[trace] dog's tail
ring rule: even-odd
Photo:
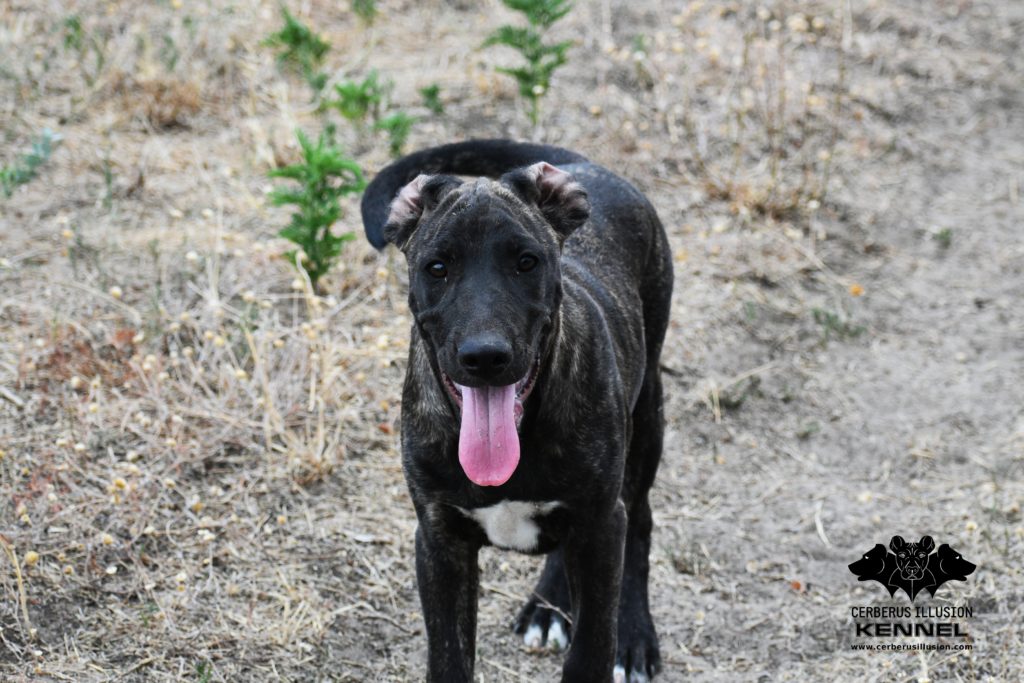
[[[366,188],[361,203],[361,214],[367,238],[374,247],[381,250],[386,244],[382,230],[387,218],[390,204],[400,189],[421,173],[445,173],[497,177],[508,171],[545,160],[554,165],[585,162],[587,158],[562,148],[540,144],[522,143],[504,139],[485,139],[459,142],[422,150],[397,160],[383,169]]]

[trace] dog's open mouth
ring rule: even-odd
[[[518,431],[524,412],[524,403],[534,386],[539,368],[539,358],[524,378],[515,384],[500,386],[468,387],[457,384],[446,374],[442,373],[445,386],[461,410],[459,441],[459,455],[460,463],[469,479],[480,486],[497,486],[503,484],[512,476],[519,462],[520,450]]]
[[[513,385],[515,389],[514,396],[515,400],[514,409],[514,414],[517,430],[521,423],[524,410],[523,406],[536,381],[539,369],[539,356],[531,366],[530,370],[523,379]],[[461,411],[464,405],[463,396],[464,392],[471,389],[455,383],[447,374],[442,371],[442,375],[445,386]],[[501,389],[504,387],[483,387],[483,389]]]

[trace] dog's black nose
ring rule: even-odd
[[[466,371],[475,376],[485,379],[493,378],[503,372],[512,361],[512,350],[510,342],[492,338],[478,338],[465,341],[458,347],[458,361]]]

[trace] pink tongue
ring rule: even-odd
[[[497,486],[503,484],[511,477],[519,462],[520,446],[514,418],[515,398],[515,384],[509,386],[472,388],[459,385],[463,402],[459,442],[459,455],[460,463],[469,479],[480,486]]]

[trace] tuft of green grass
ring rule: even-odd
[[[298,70],[312,87],[318,92],[326,85],[327,76],[319,71],[325,57],[331,46],[304,24],[296,19],[283,5],[281,11],[285,23],[281,29],[264,40],[263,44],[279,50],[278,62]]]
[[[104,67],[106,62],[105,48],[95,36],[86,32],[78,15],[68,15],[61,24],[64,50],[70,52],[74,52],[77,56],[78,67],[82,77],[88,86],[92,87],[98,78]],[[87,68],[88,54],[91,49],[93,56],[93,69]]]
[[[423,105],[435,115],[442,115],[444,112],[444,108],[440,98],[440,86],[436,83],[420,88],[419,92],[423,100]]]
[[[26,184],[36,176],[40,167],[48,161],[52,154],[53,149],[60,140],[60,136],[45,128],[42,133],[31,144],[29,151],[23,154],[11,164],[0,168],[0,185],[5,197],[9,198],[18,186]]]
[[[202,661],[196,662],[195,666],[196,682],[199,683],[208,683],[212,680],[213,666],[210,661]]]
[[[841,340],[855,338],[861,335],[865,330],[863,326],[854,324],[851,320],[840,314],[826,309],[814,308],[812,314],[815,321],[821,326],[825,342],[834,337]]]
[[[953,230],[950,228],[944,228],[934,233],[932,237],[939,246],[943,249],[947,249],[951,246],[953,238]]]
[[[503,45],[517,50],[526,62],[524,66],[513,68],[500,67],[496,70],[515,79],[519,87],[520,95],[530,103],[529,116],[531,121],[536,127],[540,113],[540,100],[550,87],[550,82],[555,70],[566,63],[568,50],[573,42],[544,43],[544,36],[552,25],[569,13],[573,5],[566,0],[501,0],[508,8],[521,12],[525,17],[529,26],[521,27],[505,25],[498,28],[484,41],[483,46]]]
[[[407,140],[413,126],[417,119],[403,112],[396,112],[378,120],[373,126],[377,130],[387,131],[389,138],[389,146],[390,152],[393,157],[401,156],[403,148]]]
[[[354,238],[351,232],[335,235],[330,228],[343,215],[339,200],[345,195],[361,192],[365,186],[365,179],[359,166],[345,155],[333,142],[331,132],[321,133],[314,145],[302,131],[298,130],[296,134],[303,153],[303,162],[274,170],[269,173],[270,177],[290,179],[298,183],[298,187],[276,187],[269,198],[274,206],[293,205],[297,208],[292,215],[290,224],[278,233],[301,248],[285,254],[289,261],[306,272],[315,287],[340,254],[344,243]]]
[[[352,0],[351,5],[354,12],[367,26],[371,25],[376,17],[377,11],[375,0]]]

